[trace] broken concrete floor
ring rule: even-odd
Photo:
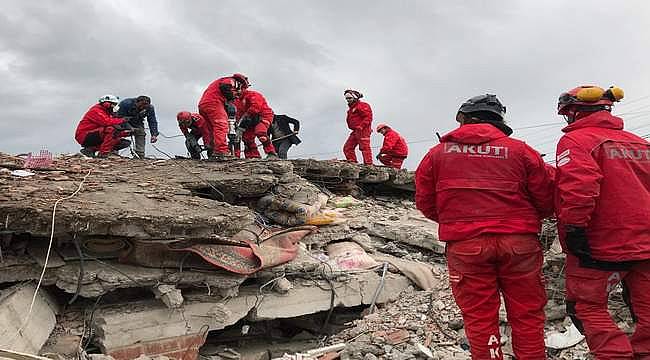
[[[10,321],[17,334],[15,318],[23,317],[34,290],[28,287],[39,279],[43,268],[47,264],[38,298],[51,299],[51,307],[38,300],[33,312],[37,321],[25,327],[36,341],[23,347],[28,353],[54,353],[63,358],[76,358],[78,353],[96,356],[98,351],[118,359],[133,359],[141,356],[196,359],[200,348],[232,346],[232,331],[243,332],[277,321],[294,341],[305,341],[295,351],[343,342],[347,345],[338,356],[355,359],[414,358],[467,359],[468,355],[461,319],[447,284],[443,245],[437,240],[437,225],[421,216],[413,204],[413,173],[340,161],[293,160],[289,161],[233,160],[220,162],[177,160],[86,159],[76,155],[57,157],[50,168],[33,170],[31,177],[12,176],[10,170],[23,168],[22,159],[0,153],[0,286],[3,302],[19,298],[19,306],[5,307],[0,322]],[[254,224],[280,230],[307,222],[318,224],[319,230],[303,238],[294,260],[245,276],[218,269],[194,255],[169,254],[168,243],[229,242],[237,232]],[[562,255],[550,244],[545,267],[549,297],[547,332],[564,331],[568,326],[562,303]],[[342,268],[327,250],[336,242],[354,242],[369,256],[354,265],[378,264],[353,270]],[[318,317],[317,325],[344,317],[347,308],[351,318],[338,324],[345,329],[328,338],[327,344],[319,326],[304,326],[303,316]],[[550,359],[569,359],[585,357],[584,342],[565,350],[549,350]],[[383,262],[396,263],[400,260],[417,267],[417,271],[400,272],[395,265],[389,266],[382,282]],[[621,323],[629,324],[629,316],[616,299],[613,313]],[[79,193],[58,203],[52,235],[52,211],[55,201],[72,195],[83,181]],[[233,354],[203,353],[211,359],[238,358]],[[377,311],[366,314],[374,298]],[[429,284],[429,291],[419,290],[417,284]],[[509,330],[505,316],[502,322],[504,334]],[[504,353],[511,357],[506,340]]]

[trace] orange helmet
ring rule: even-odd
[[[390,128],[389,126],[383,123],[379,123],[381,124],[378,124],[376,128],[376,132],[379,133],[381,129],[386,128]]]
[[[180,125],[188,126],[191,124],[192,120],[192,116],[190,112],[186,111],[182,111],[177,114],[177,120]]]
[[[581,111],[596,111],[611,108],[614,102],[620,101],[624,97],[624,93],[622,89],[614,86],[612,86],[606,90],[600,87],[591,85],[587,85],[577,87],[561,94],[558,100],[558,114],[563,115],[568,115],[569,113],[570,106],[577,105]]]

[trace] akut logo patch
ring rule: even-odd
[[[449,143],[444,143],[444,153],[451,153],[466,154],[471,157],[484,157],[504,159],[508,159],[508,147],[504,146],[481,144],[471,144]]]

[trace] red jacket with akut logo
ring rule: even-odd
[[[559,141],[556,154],[558,191],[557,196],[557,211],[561,230],[567,225],[586,227],[588,241],[593,259],[609,261],[621,261],[650,259],[650,144],[638,136],[623,130],[623,120],[605,111],[598,111],[582,118],[564,128],[565,135]],[[561,232],[562,241],[565,235]]]
[[[539,232],[541,219],[553,213],[553,182],[552,175],[539,154],[523,142],[508,137],[500,130],[489,124],[466,124],[442,137],[441,143],[430,150],[420,163],[416,172],[416,205],[425,216],[439,223],[439,236],[441,240],[448,241],[469,239],[484,234],[526,234]]]
[[[347,112],[347,117],[346,119],[349,130],[358,131],[364,130],[367,132],[371,131],[372,116],[373,117],[371,108],[369,104],[365,102],[361,101],[356,101],[350,105],[349,103],[349,108]]]
[[[406,142],[402,136],[393,129],[388,129],[384,136],[384,139],[382,147],[380,151],[381,154],[386,154],[397,157],[404,157],[404,158],[408,156],[408,147]]]

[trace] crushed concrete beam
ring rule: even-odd
[[[151,301],[110,306],[96,311],[94,324],[99,347],[106,353],[110,353],[115,349],[127,347],[136,343],[143,343],[178,336],[182,336],[199,333],[207,326],[210,330],[219,330],[231,325],[248,316],[252,321],[280,318],[287,318],[316,313],[330,309],[330,292],[315,285],[296,285],[285,294],[271,292],[262,296],[257,287],[241,288],[239,296],[224,301],[203,295],[186,295],[184,305],[179,309],[171,310],[159,302]],[[351,307],[370,304],[381,277],[373,272],[351,276],[347,281],[333,281],[336,295],[334,306]],[[396,300],[400,293],[410,285],[410,281],[401,275],[389,273],[386,277],[384,287],[377,299],[377,304]],[[329,283],[323,282],[322,286],[326,288]]]
[[[0,338],[0,348],[32,354],[37,354],[50,335],[56,324],[56,314],[58,310],[55,302],[44,289],[40,288],[33,307],[31,315],[27,318],[35,287],[31,284],[20,284],[4,290],[0,294]]]
[[[215,270],[208,272],[197,272],[189,270],[177,271],[173,269],[149,268],[129,265],[108,261],[101,263],[93,261],[84,261],[84,274],[79,295],[88,298],[96,297],[120,288],[147,287],[159,284],[175,284],[180,286],[195,285],[209,286],[215,290],[236,288],[247,278],[241,275]],[[69,293],[76,293],[79,271],[78,262],[71,262],[56,271],[56,286]]]

